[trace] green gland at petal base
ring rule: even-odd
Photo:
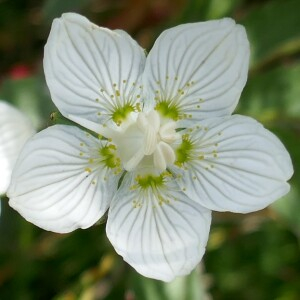
[[[99,150],[99,154],[101,155],[102,159],[102,163],[104,163],[106,167],[111,168],[111,169],[116,168],[120,166],[120,160],[116,155],[116,146],[112,144],[110,144],[103,147]]]
[[[119,127],[123,121],[126,120],[127,117],[130,113],[135,111],[135,107],[132,104],[128,103],[123,106],[116,107],[114,112],[112,114],[112,119]]]
[[[182,167],[184,164],[185,163],[191,160],[191,152],[193,151],[194,147],[194,146],[191,140],[190,139],[188,134],[186,134],[182,136],[182,142],[175,152],[176,156],[176,159],[175,164],[180,167]]]
[[[150,174],[149,175],[143,176],[137,176],[136,180],[137,182],[137,186],[143,189],[146,189],[150,187],[152,188],[156,188],[164,185],[164,174],[161,174],[157,176]]]
[[[179,110],[177,106],[169,101],[165,100],[161,101],[160,101],[156,104],[155,109],[157,111],[164,117],[172,119],[176,122],[179,118]]]

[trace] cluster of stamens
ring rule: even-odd
[[[137,198],[132,201],[134,208],[140,208],[144,203],[144,199],[148,199],[148,202],[151,201],[152,208],[156,208],[156,205],[162,206],[164,204],[170,204],[172,200],[176,200],[171,197],[164,192],[166,192],[165,185],[166,187],[166,182],[172,175],[170,172],[166,171],[158,175],[149,174],[147,175],[137,175],[135,179],[135,184],[129,187],[131,191],[138,191],[136,194]]]
[[[201,98],[198,98],[198,100],[188,101],[188,102],[184,100],[190,95],[193,94],[193,87],[196,83],[194,81],[190,81],[185,83],[179,88],[178,88],[176,93],[173,93],[181,79],[177,76],[173,77],[173,78],[167,75],[165,79],[165,87],[162,89],[160,81],[155,81],[159,88],[155,92],[155,97],[154,99],[156,104],[154,109],[158,111],[163,115],[167,117],[176,121],[184,119],[191,119],[193,116],[192,112],[201,108],[201,104],[205,101]],[[169,91],[173,91],[171,95]]]
[[[104,139],[100,135],[98,138],[102,140],[101,146],[95,143],[93,147],[88,147],[84,142],[80,142],[80,146],[81,150],[79,156],[87,159],[87,163],[84,170],[87,174],[87,177],[93,173],[98,171],[100,166],[104,175],[103,176],[103,180],[106,181],[107,177],[106,173],[113,171],[113,175],[119,175],[123,170],[121,165],[121,161],[117,154],[117,149],[115,145],[108,140]],[[88,133],[86,133],[87,138],[92,136]],[[96,183],[96,179],[92,180],[92,184]]]
[[[104,88],[100,88],[99,92],[99,97],[94,100],[98,103],[102,102],[99,106],[100,110],[97,111],[97,116],[103,118],[103,121],[111,120],[115,122],[117,126],[120,126],[122,123],[131,112],[137,112],[141,111],[142,102],[141,101],[141,95],[143,88],[142,84],[137,86],[136,82],[129,83],[125,79],[119,84],[113,82],[110,92]]]

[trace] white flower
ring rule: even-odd
[[[69,13],[54,21],[45,50],[44,65],[46,79],[54,102],[63,115],[98,135],[97,137],[74,126],[56,125],[36,134],[22,151],[17,163],[9,191],[10,205],[29,221],[45,229],[62,233],[91,226],[108,210],[107,235],[117,252],[140,273],[146,276],[167,281],[172,280],[175,276],[188,274],[202,258],[207,242],[211,218],[211,210],[242,212],[248,212],[261,209],[288,192],[289,186],[286,182],[292,174],[292,165],[289,155],[279,140],[253,119],[237,115],[230,116],[236,106],[247,77],[249,48],[245,30],[230,19],[183,25],[167,30],[159,37],[148,56],[128,34],[119,30],[113,31],[98,27],[79,15]]]
[[[0,195],[5,194],[10,183],[12,170],[15,164],[18,155],[27,139],[32,136],[35,132],[33,126],[28,117],[18,110],[11,105],[3,101],[0,101],[0,164],[1,168],[0,177]]]

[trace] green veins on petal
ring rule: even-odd
[[[126,120],[127,117],[130,113],[135,111],[135,107],[132,104],[128,103],[123,106],[116,107],[114,112],[112,114],[112,120],[119,126],[122,122],[122,121]]]
[[[145,189],[149,187],[155,188],[164,184],[164,175],[162,174],[158,175],[160,176],[155,176],[151,174],[144,176],[138,176],[136,179],[137,183],[140,188]]]
[[[134,190],[138,188],[145,190],[149,188],[151,188],[155,190],[160,187],[162,187],[164,186],[166,182],[166,178],[172,176],[170,172],[166,171],[158,175],[149,173],[150,174],[138,175],[137,175],[135,179],[136,183],[135,185],[131,186],[131,189]]]
[[[156,110],[163,116],[167,118],[174,119],[172,120],[177,121],[179,118],[179,110],[177,106],[169,101],[165,100],[161,100],[163,101],[160,101],[156,104],[155,109]]]
[[[116,155],[116,146],[112,144],[109,144],[99,149],[99,153],[103,159],[102,161],[105,165],[107,167],[112,169],[120,166],[120,160]]]
[[[175,164],[179,166],[180,167],[191,159],[191,151],[192,151],[194,147],[193,143],[190,139],[188,134],[184,134],[182,137],[182,142],[175,152],[176,154],[176,159]]]

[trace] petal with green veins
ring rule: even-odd
[[[79,228],[86,228],[92,225],[105,213],[116,190],[120,174],[117,167],[120,163],[115,155],[115,145],[108,144],[73,126],[56,125],[40,132],[27,142],[19,157],[12,175],[12,181],[8,191],[9,203],[16,210],[26,219],[36,225],[47,230],[62,233],[69,232]]]
[[[200,261],[204,253],[209,233],[211,218],[211,212],[188,198],[180,189],[174,181],[170,181],[163,175],[146,174],[139,176],[127,173],[120,188],[114,198],[109,211],[107,227],[106,226],[107,235],[117,252],[133,267],[144,276],[165,281],[171,281],[177,276],[188,275]]]
[[[72,115],[89,120],[95,123],[119,125],[131,111],[135,110],[141,93],[140,82],[140,75],[144,68],[145,58],[143,49],[127,34],[121,30],[113,31],[97,26],[84,17],[74,13],[66,13],[60,18],[54,20],[48,40],[45,47],[44,64],[45,76],[53,101],[64,116]]]
[[[285,148],[278,138],[256,121],[244,116],[235,115],[230,117],[205,120],[188,135],[193,146],[184,157],[176,171],[182,175],[177,178],[178,183],[189,197],[198,203],[210,209],[217,211],[227,211],[245,213],[262,209],[287,193],[290,188],[287,182],[293,174],[293,168],[290,156]]]
[[[231,19],[227,18],[220,20],[180,25],[163,32],[156,41],[147,58],[143,80],[146,95],[149,100],[145,107],[153,105],[163,116],[175,120],[181,120],[182,124],[188,124],[205,118],[230,115],[236,106],[247,78],[249,55],[249,45],[244,28],[237,24]]]

